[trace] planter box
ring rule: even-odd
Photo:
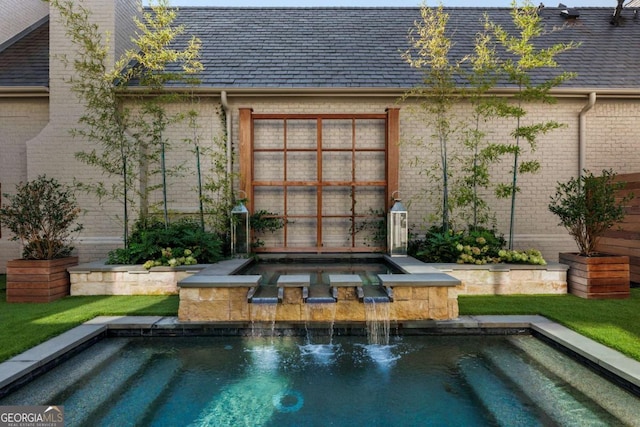
[[[575,253],[559,253],[559,262],[570,266],[567,276],[568,289],[570,293],[583,298],[594,299],[624,299],[630,296],[629,258],[626,256],[608,255],[589,257],[585,257]]]
[[[67,257],[53,260],[12,260],[7,262],[7,279],[6,300],[11,303],[20,302],[49,302],[60,298],[69,295],[70,283],[69,275],[67,268],[78,264],[78,257]]]

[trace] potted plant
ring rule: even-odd
[[[610,255],[597,252],[596,247],[601,236],[610,228],[625,217],[625,205],[632,196],[616,198],[615,192],[623,187],[626,183],[613,180],[616,174],[609,170],[603,170],[599,177],[586,170],[579,178],[571,178],[567,183],[559,183],[549,205],[549,210],[560,218],[560,222],[574,239],[578,248],[578,253],[561,253],[559,257],[560,262],[569,266],[567,277],[568,288],[572,294],[586,298],[626,298],[630,295],[629,288],[629,258],[625,256]]]
[[[78,263],[78,258],[70,255],[73,249],[70,243],[71,234],[81,230],[83,225],[76,223],[80,210],[70,188],[61,184],[55,179],[40,175],[37,179],[16,185],[16,194],[3,194],[9,202],[0,209],[0,222],[14,234],[11,240],[22,242],[22,258],[7,262],[7,302],[48,302],[69,294],[69,276],[67,268]]]

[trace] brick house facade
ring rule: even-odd
[[[384,170],[388,162],[385,146],[389,133],[384,119],[366,119],[367,115],[383,117],[389,109],[398,109],[398,154],[397,189],[409,207],[410,222],[419,228],[433,208],[425,196],[430,185],[413,159],[437,160],[437,153],[414,142],[427,140],[432,132],[409,102],[398,102],[401,95],[421,80],[419,75],[401,60],[400,53],[408,47],[407,32],[420,16],[419,9],[393,8],[183,8],[177,20],[203,41],[203,84],[193,89],[198,99],[200,142],[214,149],[213,140],[226,131],[218,113],[226,108],[233,153],[241,152],[242,138],[250,131],[253,139],[253,180],[263,184],[254,187],[253,208],[288,213],[293,219],[287,235],[272,235],[266,246],[296,250],[312,248],[345,248],[352,214],[387,209],[392,179]],[[579,76],[556,90],[557,105],[528,105],[527,120],[555,119],[566,126],[540,138],[535,156],[542,163],[542,173],[523,177],[517,203],[515,245],[519,249],[540,248],[548,260],[556,261],[558,251],[574,249],[573,241],[546,208],[557,183],[577,174],[581,166],[596,171],[609,167],[620,173],[637,172],[640,157],[634,123],[640,112],[640,83],[636,77],[640,59],[632,47],[640,40],[640,24],[632,19],[633,10],[623,11],[624,22],[617,28],[609,24],[609,8],[582,8],[580,17],[568,22],[555,7],[541,11],[546,28],[566,27],[549,38],[549,42],[579,40],[583,46],[562,56],[561,66]],[[45,173],[64,182],[90,180],[97,172],[73,158],[86,142],[71,137],[68,131],[76,125],[83,108],[64,80],[70,73],[55,56],[73,52],[53,9],[50,13],[40,0],[15,2],[0,0],[0,180],[3,192],[11,192],[16,183]],[[118,203],[99,205],[92,196],[79,195],[85,229],[75,244],[81,261],[97,260],[121,244]],[[84,0],[104,32],[114,35],[111,55],[118,57],[135,31],[130,17],[141,11],[135,0],[104,1]],[[192,177],[174,180],[170,188],[170,208],[177,213],[196,213],[199,202]],[[475,34],[484,8],[449,9],[457,38]],[[177,145],[172,162],[187,162],[194,170],[191,148],[179,145],[188,129],[179,124],[168,130],[167,137]],[[257,115],[309,115],[284,125],[276,117],[243,129],[242,111]],[[0,240],[0,273],[7,261],[20,255],[19,245],[9,241],[6,228]],[[509,231],[509,201],[493,200],[499,231]],[[508,140],[514,122],[495,120],[486,129],[495,139]],[[487,9],[491,18],[503,23],[509,23],[509,9]],[[323,179],[337,185],[314,190],[307,183]],[[492,171],[497,179],[506,178],[507,165],[501,163]],[[243,164],[235,159],[233,169],[241,174],[237,186],[243,190]],[[455,110],[458,117],[468,116],[469,104],[459,104]],[[323,119],[319,129],[317,116],[336,115],[333,122]],[[311,152],[321,139],[327,151]],[[360,236],[353,248],[363,247],[368,243]],[[183,104],[171,107],[186,112],[192,105]],[[500,87],[499,92],[508,97],[514,90]],[[285,134],[288,148],[284,153],[280,148]],[[22,16],[20,23],[12,19],[12,14]],[[46,47],[46,61],[39,48]]]

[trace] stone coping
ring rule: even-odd
[[[329,274],[329,285],[332,287],[345,287],[362,286],[362,280],[360,276],[356,274]]]
[[[471,270],[487,270],[493,272],[506,272],[516,270],[534,270],[557,271],[566,271],[570,268],[567,265],[555,262],[550,262],[545,265],[515,264],[502,264],[504,263],[479,265],[471,264],[443,263],[433,264],[427,263],[423,264],[427,266],[432,266],[440,271]]]
[[[68,268],[69,273],[83,273],[87,274],[93,272],[118,272],[141,273],[158,272],[183,271],[207,275],[232,275],[254,261],[246,258],[236,258],[234,259],[223,260],[213,264],[205,264],[185,265],[174,267],[164,266],[154,267],[149,270],[145,269],[141,264],[131,265],[110,265],[106,264],[106,260],[95,261],[78,265]]]
[[[379,274],[378,276],[383,286],[396,287],[452,287],[460,285],[461,281],[445,273],[429,272],[431,273],[401,274]]]
[[[194,331],[202,330],[203,335],[217,324],[219,328],[248,327],[244,325],[230,325],[211,323],[180,323],[176,317],[148,316],[99,316],[56,337],[34,347],[0,364],[0,397],[15,383],[22,382],[38,369],[58,360],[66,353],[73,351],[92,339],[107,335],[109,330],[124,330],[135,331],[137,336],[151,336],[162,333],[174,335],[180,335],[181,330],[185,335],[194,335]],[[550,340],[575,352],[615,376],[623,379],[637,389],[640,388],[640,363],[610,348],[596,342],[542,316],[535,315],[525,316],[500,316],[485,315],[481,316],[461,316],[457,319],[439,321],[433,320],[409,322],[403,323],[403,329],[435,329],[443,333],[459,333],[467,330],[472,334],[484,329],[504,329],[527,328],[537,332]]]
[[[281,275],[278,277],[277,284],[278,287],[305,287],[310,285],[310,276],[307,274],[294,274],[292,275]]]
[[[219,288],[242,287],[254,287],[258,285],[262,276],[258,275],[228,275],[220,276],[196,274],[178,282],[178,286],[184,288]]]

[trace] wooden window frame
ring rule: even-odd
[[[352,187],[352,207],[354,202],[353,196],[355,188],[364,187],[385,187],[385,212],[390,209],[393,194],[399,190],[399,108],[389,108],[383,114],[255,114],[251,108],[240,108],[239,113],[239,187],[247,196],[247,207],[250,213],[254,212],[254,187],[284,187],[284,205],[286,211],[287,201],[287,188],[294,187],[312,186],[316,188],[317,206],[316,215],[289,215],[285,212],[282,218],[307,218],[316,220],[316,247],[288,247],[287,227],[285,222],[284,235],[284,247],[258,248],[255,252],[371,252],[385,250],[385,247],[364,247],[355,245],[355,231],[351,232],[351,247],[324,247],[322,243],[322,219],[327,218],[350,218],[353,224],[356,218],[369,217],[371,215],[356,215],[353,208],[350,215],[322,215],[323,189],[330,186]],[[285,173],[282,180],[274,181],[255,181],[254,176],[254,156],[255,152],[282,152],[286,170],[287,152],[315,152],[317,164],[317,180],[309,181],[288,181]],[[356,152],[385,152],[385,179],[377,181],[358,181],[354,180],[356,164],[355,157]],[[322,154],[329,152],[351,152],[352,166],[352,181],[324,181],[322,175]],[[352,140],[351,147],[339,148],[322,148],[322,123],[331,120],[352,120]],[[254,141],[254,123],[261,120],[283,120],[284,140],[282,148],[269,148],[255,149]],[[287,122],[297,120],[316,121],[317,143],[315,148],[288,148],[286,144],[287,138]],[[385,125],[385,148],[356,148],[356,124],[357,120],[383,120]]]

